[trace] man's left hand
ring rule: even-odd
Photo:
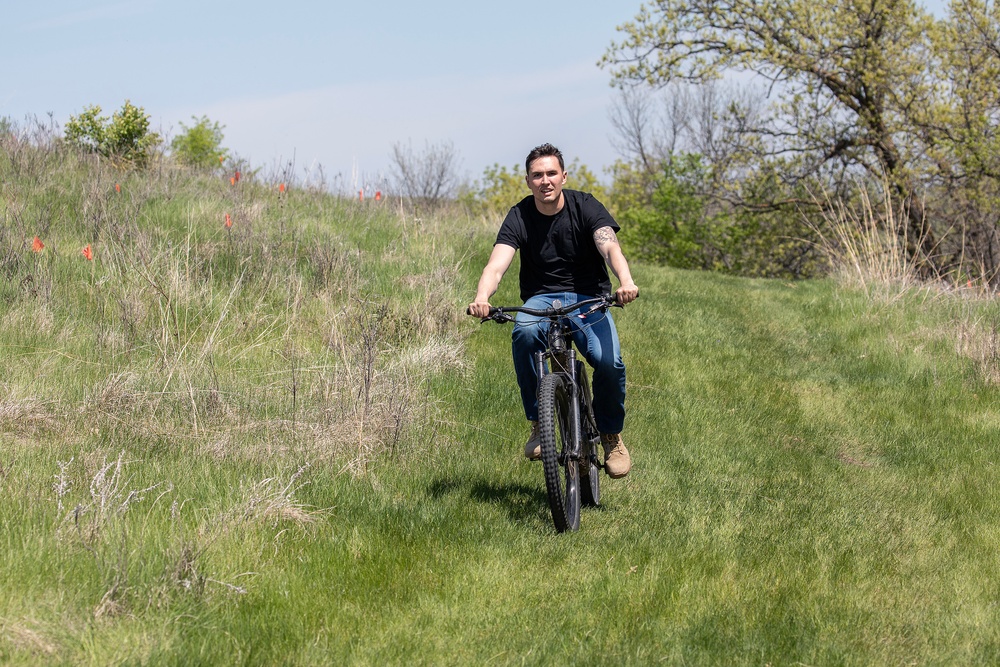
[[[639,291],[638,287],[633,283],[629,285],[622,285],[616,290],[615,295],[618,302],[623,305],[630,303],[638,297]]]

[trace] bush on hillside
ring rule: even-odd
[[[87,106],[79,116],[71,116],[65,127],[65,138],[67,142],[89,152],[97,153],[119,164],[128,164],[141,167],[147,164],[162,141],[158,134],[149,130],[149,116],[142,107],[137,107],[126,100],[121,110],[114,112],[110,119],[101,115],[102,110],[99,105]]]
[[[220,126],[217,122],[210,121],[205,115],[200,118],[192,117],[196,124],[190,127],[180,123],[183,132],[174,138],[171,143],[171,148],[175,157],[184,164],[194,167],[210,169],[216,167],[227,154],[227,150],[221,146],[224,136],[222,130],[224,126]]]

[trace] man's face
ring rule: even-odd
[[[527,184],[533,195],[537,204],[546,205],[557,205],[560,201],[567,176],[560,166],[558,158],[554,156],[543,156],[531,162],[526,179]]]

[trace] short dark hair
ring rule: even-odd
[[[537,159],[542,157],[553,156],[557,158],[562,171],[565,171],[564,159],[560,150],[550,143],[545,143],[534,148],[528,155],[525,162],[526,174],[530,174],[530,164]]]

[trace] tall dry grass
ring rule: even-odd
[[[978,280],[939,276],[929,279],[921,274],[918,262],[907,249],[921,246],[920,240],[909,238],[906,209],[894,203],[883,186],[881,201],[873,200],[869,191],[859,186],[856,200],[852,202],[825,200],[823,225],[811,225],[821,240],[821,247],[832,269],[832,275],[843,286],[865,292],[873,304],[884,306],[915,296],[922,302],[930,299],[954,313],[949,326],[927,333],[928,338],[946,342],[958,356],[970,360],[978,376],[990,384],[1000,383],[1000,354],[998,344],[998,317],[991,307],[995,297],[986,278]]]
[[[0,433],[6,514],[37,543],[27,560],[72,570],[73,601],[96,623],[118,623],[163,609],[214,608],[246,593],[263,562],[276,557],[286,540],[309,534],[329,508],[309,504],[311,474],[371,478],[379,463],[402,462],[426,455],[440,407],[427,398],[428,386],[442,376],[464,372],[459,296],[463,263],[480,238],[474,224],[453,240],[461,219],[419,218],[385,203],[348,201],[317,189],[297,189],[286,171],[281,192],[246,164],[238,185],[226,173],[189,172],[164,162],[143,171],[124,171],[63,146],[53,127],[0,132],[0,360],[6,371],[0,383]],[[13,597],[0,607],[0,663],[9,649],[46,656],[67,650],[61,634],[22,611],[29,603]],[[45,247],[33,250],[35,236]]]
[[[888,197],[886,188],[882,188],[883,200],[876,203],[866,188],[858,186],[856,201],[832,200],[828,197],[817,203],[824,212],[821,224],[809,223],[818,236],[821,249],[827,258],[836,279],[845,285],[863,290],[874,296],[890,300],[922,284],[916,263],[906,249],[919,239],[910,239],[908,227],[905,223],[907,213]]]
[[[278,189],[243,163],[240,182],[230,182],[230,173],[187,172],[161,160],[146,171],[125,171],[62,145],[54,128],[36,123],[25,129],[14,127],[0,136],[0,170],[5,178],[0,230],[0,294],[7,307],[0,321],[0,338],[9,342],[7,362],[25,369],[7,378],[0,394],[0,424],[34,434],[44,427],[51,438],[88,434],[112,448],[137,442],[256,461],[288,456],[291,460],[329,463],[360,475],[380,456],[406,456],[436,407],[423,399],[425,383],[435,374],[461,371],[459,275],[474,229],[465,245],[451,242],[455,221],[415,217],[386,203],[340,199],[315,189]],[[79,256],[85,243],[95,252],[92,263]],[[30,250],[36,235],[45,242],[41,253]],[[281,183],[295,184],[286,168]]]

